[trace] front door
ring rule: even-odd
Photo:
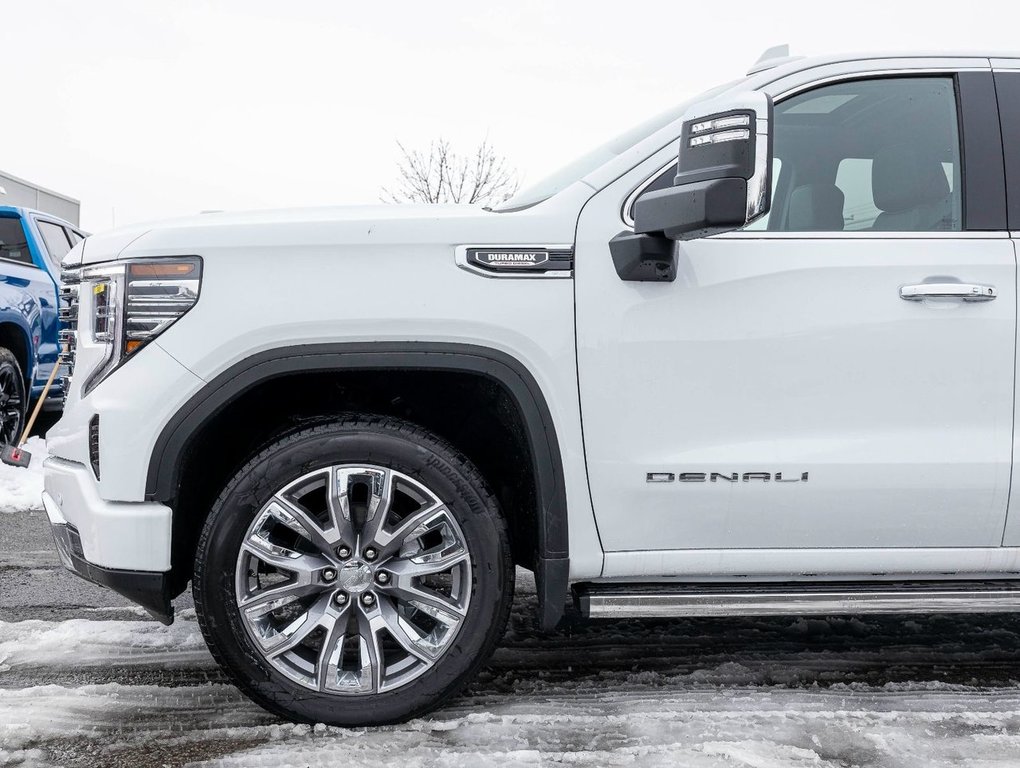
[[[957,76],[925,73],[910,77],[864,77],[800,92],[775,104],[773,206],[769,218],[743,232],[678,244],[678,276],[673,283],[624,282],[614,270],[606,243],[622,228],[620,208],[636,180],[625,178],[600,192],[583,211],[579,224],[576,261],[578,355],[583,423],[590,484],[598,526],[605,551],[862,548],[941,548],[998,546],[1002,538],[1010,481],[1016,316],[1016,262],[1007,232],[967,231]],[[669,574],[667,560],[654,560],[647,573]]]

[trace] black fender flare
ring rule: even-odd
[[[269,379],[301,372],[373,370],[400,370],[466,372],[486,377],[501,385],[513,399],[523,419],[536,479],[536,500],[539,525],[536,573],[541,625],[550,630],[562,618],[568,590],[569,556],[567,506],[561,453],[553,421],[544,394],[530,371],[513,356],[487,347],[455,343],[411,342],[357,342],[298,345],[267,350],[243,359],[212,379],[185,403],[162,429],[151,453],[146,482],[146,499],[169,503],[176,496],[181,464],[193,437],[221,409],[248,390]]]

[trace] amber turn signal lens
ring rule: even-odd
[[[128,340],[125,345],[125,350],[126,354],[130,354],[137,350],[141,346],[143,342],[139,340]]]
[[[195,269],[196,264],[192,262],[157,262],[153,263],[134,263],[130,265],[130,277],[177,278],[189,276]]]

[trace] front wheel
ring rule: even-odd
[[[514,583],[506,523],[478,471],[450,445],[414,425],[393,419],[354,416],[287,435],[266,449],[239,471],[213,506],[197,548],[193,590],[200,624],[212,653],[246,694],[269,710],[294,720],[349,726],[398,722],[433,709],[468,682],[488,657],[505,628]]]
[[[8,348],[0,347],[0,445],[5,446],[16,445],[24,427],[27,402],[25,382],[21,368],[15,355]]]

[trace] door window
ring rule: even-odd
[[[20,219],[11,217],[0,217],[0,258],[26,264],[33,265],[24,228]]]
[[[64,228],[59,225],[50,222],[42,221],[37,221],[38,225],[51,256],[58,262],[70,251],[71,246]]]
[[[48,251],[49,263],[59,276],[61,261],[71,249],[72,245],[64,228],[57,224],[45,221],[37,221]]]
[[[775,106],[774,147],[776,166],[782,165],[783,173],[776,188],[768,223],[756,226],[775,231],[961,231],[962,213],[960,145],[954,81],[948,77],[902,77],[845,82],[826,86],[791,97]]]

